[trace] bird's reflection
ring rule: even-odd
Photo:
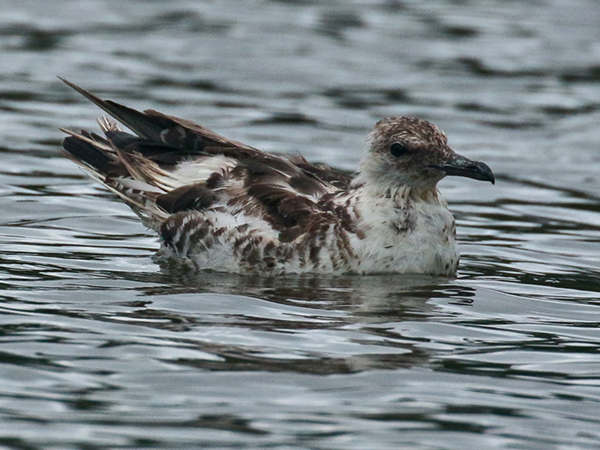
[[[454,298],[458,301],[466,301],[475,295],[474,290],[453,279],[426,276],[390,275],[324,277],[320,276],[253,277],[211,272],[183,273],[175,268],[163,268],[162,273],[153,275],[140,289],[139,301],[127,311],[118,312],[114,320],[175,332],[183,332],[179,344],[192,347],[212,357],[178,358],[168,361],[173,364],[213,371],[255,371],[333,374],[360,372],[366,370],[383,370],[427,364],[431,355],[427,347],[422,345],[422,340],[404,336],[401,331],[403,322],[425,322],[439,316],[434,298]],[[198,294],[198,302],[206,302],[210,293],[239,299],[239,304],[226,312],[217,312],[204,315],[196,310],[188,313],[161,308],[161,299],[182,297],[182,301],[189,302],[189,295]],[[191,339],[184,332],[199,331],[201,336],[204,329],[221,329],[240,334],[240,343],[222,342],[217,338],[204,339],[198,336]],[[334,343],[318,351],[304,343],[304,339],[310,341],[320,334]],[[269,302],[272,307],[257,308],[254,298]],[[252,344],[248,344],[247,336],[252,336]],[[293,336],[301,336],[297,342]]]
[[[419,275],[403,275],[389,274],[362,276],[353,275],[339,276],[316,276],[312,275],[296,276],[260,277],[211,272],[193,272],[181,273],[175,268],[163,267],[162,276],[167,285],[143,289],[144,294],[148,296],[170,294],[213,293],[248,296],[280,304],[317,309],[349,311],[361,321],[370,320],[377,321],[378,317],[384,321],[427,320],[427,314],[434,307],[427,301],[435,297],[469,298],[475,296],[475,289],[450,278]]]

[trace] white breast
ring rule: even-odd
[[[352,241],[360,262],[357,271],[365,273],[381,272],[418,273],[437,275],[446,275],[455,273],[459,258],[455,240],[455,221],[443,200],[437,198],[435,202],[423,201],[414,201],[403,204],[388,198],[381,198],[362,201],[358,205],[361,217],[359,228],[365,235],[361,240],[360,232]]]

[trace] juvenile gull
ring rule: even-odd
[[[142,219],[145,225],[159,233],[162,245],[159,254],[182,261],[197,268],[240,273],[272,274],[291,273],[381,273],[385,272],[448,275],[456,273],[459,258],[455,242],[455,220],[437,190],[437,183],[448,174],[495,182],[489,166],[456,154],[448,145],[446,135],[429,121],[408,117],[387,118],[377,122],[368,139],[369,146],[355,177],[321,164],[312,164],[300,156],[273,155],[225,138],[198,124],[151,110],[140,112],[111,101],[104,101],[70,82],[63,80],[136,134],[125,133],[112,119],[99,119],[104,136],[86,131],[77,132],[64,130],[68,135],[63,144],[68,156],[87,170],[90,175],[124,200]]]

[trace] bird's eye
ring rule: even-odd
[[[395,143],[390,146],[390,153],[395,157],[400,157],[404,155],[408,150],[408,148],[404,145],[399,143]]]

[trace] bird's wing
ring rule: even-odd
[[[332,215],[331,196],[348,189],[351,179],[350,175],[332,169],[324,165],[309,163],[300,156],[276,156],[225,138],[198,124],[151,110],[141,112],[108,100],[101,99],[67,80],[62,80],[135,133],[126,133],[114,122],[107,118],[99,120],[104,136],[85,131],[77,132],[63,130],[69,135],[62,143],[69,157],[87,170],[92,176],[118,195],[140,215],[151,228],[157,229],[171,215],[185,211],[217,210],[232,214],[258,215],[283,234],[296,235],[296,231],[315,221],[315,215]]]

